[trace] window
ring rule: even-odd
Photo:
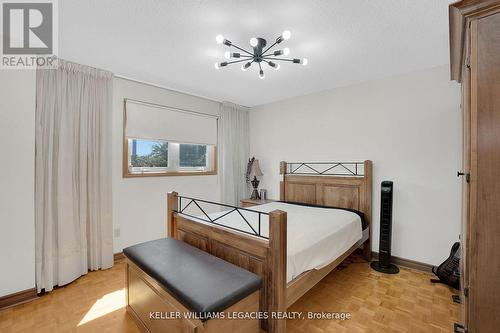
[[[131,172],[139,173],[148,172],[165,172],[168,168],[168,142],[159,140],[128,139],[129,153],[129,167]]]
[[[180,144],[179,152],[180,160],[180,168],[207,168],[207,145],[189,144]]]
[[[124,154],[123,177],[157,176],[194,175],[216,175],[217,157],[216,151],[217,133],[217,117],[179,110],[125,99]]]
[[[213,170],[211,166],[215,151],[215,146],[200,144],[182,144],[169,142],[162,140],[132,139],[128,139],[128,176],[173,174],[176,173],[207,173]]]

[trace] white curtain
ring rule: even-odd
[[[56,285],[65,285],[92,270],[108,268],[113,265],[111,192],[111,119],[112,73],[64,61],[59,59],[56,69],[37,69],[36,101],[35,241],[36,253],[36,281],[38,292],[44,289],[49,292]]]
[[[234,205],[239,205],[239,200],[247,198],[249,194],[249,188],[246,182],[246,170],[250,152],[249,143],[249,115],[247,110],[241,107],[231,103],[223,102],[220,109],[219,128],[220,171],[221,199],[223,203]]]

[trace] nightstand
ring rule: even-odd
[[[274,202],[277,200],[265,199],[266,200],[257,199],[243,199],[241,200],[240,201],[240,206],[245,208],[247,207],[251,207],[257,205],[259,205]]]

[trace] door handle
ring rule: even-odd
[[[458,171],[457,172],[457,177],[464,176],[465,174],[467,183],[471,182],[470,181],[470,173],[466,173]]]

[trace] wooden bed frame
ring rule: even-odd
[[[371,247],[370,243],[372,194],[372,161],[365,161],[363,175],[299,175],[287,172],[287,162],[280,162],[280,174],[284,176],[280,188],[280,201],[353,209],[363,212],[368,226],[363,232],[363,237],[346,252],[332,263],[321,269],[304,272],[287,284],[287,213],[279,210],[269,213],[269,240],[248,235],[215,225],[200,222],[178,213],[178,195],[175,191],[168,193],[167,208],[168,232],[169,236],[185,242],[200,249],[252,272],[262,277],[264,281],[260,297],[260,311],[270,313],[283,312],[333,270],[359,247],[363,245],[363,253],[366,260],[371,260]],[[261,321],[261,328],[271,333],[284,333],[286,329],[286,321],[270,317],[268,320]]]

